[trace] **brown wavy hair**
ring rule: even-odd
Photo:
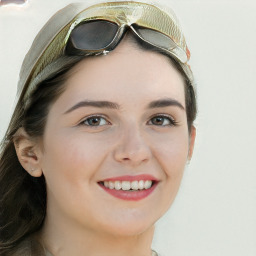
[[[43,224],[46,213],[46,205],[47,195],[44,175],[38,178],[30,176],[27,172],[21,165],[16,154],[14,143],[17,138],[16,133],[20,127],[23,127],[27,134],[33,138],[37,138],[43,136],[48,113],[51,106],[58,98],[65,89],[64,83],[69,76],[69,71],[84,58],[83,56],[69,57],[68,64],[60,69],[55,75],[40,83],[37,88],[31,96],[30,105],[24,109],[24,103],[21,98],[17,104],[13,114],[8,128],[0,148],[0,255],[5,256],[12,256],[18,244],[41,228]],[[185,98],[188,129],[190,133],[197,112],[196,99],[193,87],[180,66],[175,60],[169,56],[171,65],[184,77],[185,91]],[[140,49],[156,51],[165,54],[157,49],[133,38],[135,43]]]

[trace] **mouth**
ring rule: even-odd
[[[151,188],[155,181],[149,180],[136,180],[136,181],[129,182],[131,181],[110,181],[98,182],[106,188],[111,189],[127,191],[132,191],[145,190]]]
[[[154,190],[157,186],[158,182],[155,178],[143,175],[143,177],[141,176],[126,176],[113,178],[98,182],[99,186],[105,191],[111,195],[117,198],[125,200],[130,200],[135,201],[143,199],[150,195]]]

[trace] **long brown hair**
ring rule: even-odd
[[[21,100],[18,101],[5,136],[1,144],[0,159],[0,255],[12,255],[13,249],[24,239],[40,229],[43,224],[46,212],[46,200],[47,196],[44,176],[37,178],[30,176],[22,167],[17,157],[14,145],[14,141],[18,139],[15,135],[19,128],[23,127],[27,134],[33,138],[38,138],[43,136],[48,113],[51,106],[58,98],[65,89],[64,83],[67,79],[69,75],[69,71],[80,61],[85,57],[69,57],[74,59],[66,65],[53,76],[40,83],[37,88],[31,96],[29,107],[24,108],[24,102]],[[178,70],[184,79],[185,89],[185,96],[188,130],[190,131],[197,113],[195,92],[189,80],[182,69],[176,61],[168,56],[172,65]],[[139,44],[135,44],[145,50],[155,50],[159,52],[159,50],[136,40]]]

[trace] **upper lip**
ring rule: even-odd
[[[107,178],[101,181],[136,181],[145,180],[143,181],[147,180],[158,181],[158,179],[152,175],[146,174],[140,174],[142,175],[137,175],[133,176],[129,175],[119,176],[108,178]]]

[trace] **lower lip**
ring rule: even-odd
[[[150,189],[146,189],[134,191],[128,191],[120,190],[110,189],[99,183],[100,186],[108,193],[115,197],[123,200],[134,201],[138,201],[143,199],[147,197],[153,192],[157,185],[157,182],[154,182]]]

